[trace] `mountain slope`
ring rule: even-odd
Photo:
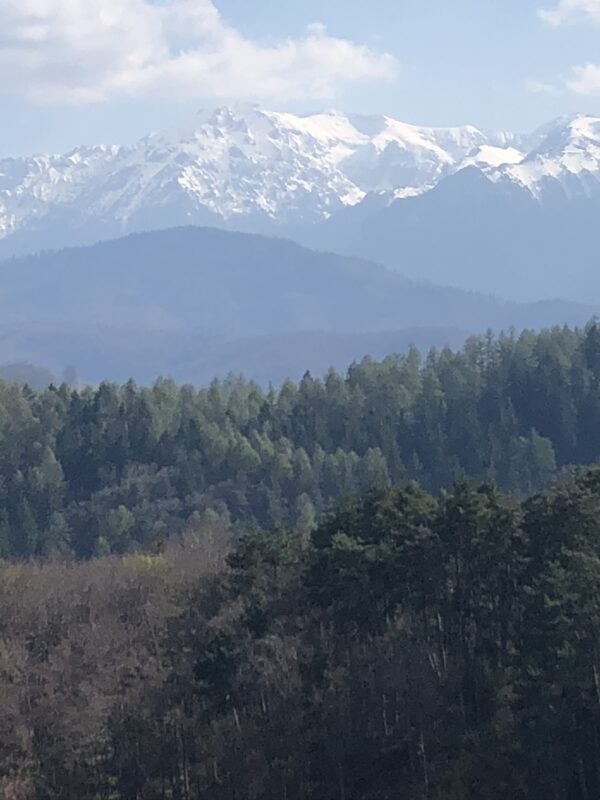
[[[426,348],[432,345],[459,344],[470,332],[563,324],[584,324],[598,307],[565,303],[520,305],[444,287],[412,283],[402,276],[367,261],[311,251],[285,240],[191,227],[136,235],[96,245],[0,263],[0,362],[33,361],[60,373],[65,364],[74,363],[85,380],[136,378],[147,381],[161,374],[174,374],[181,380],[201,382],[231,369],[241,369],[265,382],[310,368],[320,372],[330,364],[340,365],[370,353],[382,357],[387,350],[404,349],[411,340]]]
[[[578,116],[549,125],[536,134],[534,148],[524,157],[513,147],[511,163],[497,164],[510,156],[506,147],[499,156],[495,148],[486,145],[464,159],[458,170],[440,180],[430,191],[388,202],[385,198],[371,196],[352,208],[344,209],[318,225],[294,233],[295,237],[309,245],[372,259],[413,277],[523,301],[560,296],[579,302],[600,302],[600,263],[597,221],[600,210],[600,118]]]
[[[578,302],[600,302],[600,250],[596,224],[600,214],[600,194],[586,194],[584,189],[594,178],[570,173],[570,181],[582,191],[566,198],[566,182],[553,179],[544,181],[542,202],[528,188],[511,180],[493,181],[482,171],[472,166],[442,181],[431,192],[383,205],[359,205],[304,233],[300,237],[308,244],[375,260],[393,269],[400,269],[411,278],[427,280],[522,301],[544,298],[562,297]]]

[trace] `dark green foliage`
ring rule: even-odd
[[[214,519],[200,532],[166,544],[163,554],[104,558],[82,562],[0,566],[0,796],[28,800],[205,800],[318,800],[595,800],[600,794],[600,467],[578,470],[550,490],[518,503],[491,486],[461,483],[435,497],[415,485],[378,488],[344,502],[307,537],[302,529],[248,532],[229,547],[222,524]],[[110,528],[122,533],[129,520],[119,508]]]
[[[600,457],[599,329],[594,323],[582,332],[559,329],[545,333],[471,340],[461,353],[431,353],[423,364],[415,351],[377,363],[367,359],[341,376],[333,372],[266,392],[239,378],[198,391],[161,380],[151,389],[106,385],[78,392],[66,385],[38,392],[10,383],[0,384],[0,795],[12,800],[443,800],[594,800],[600,796],[600,467],[583,467]],[[49,554],[48,562],[10,563]]]
[[[376,487],[415,480],[432,492],[461,479],[492,480],[515,496],[523,496],[548,484],[564,466],[595,462],[600,456],[600,393],[598,327],[594,322],[583,332],[560,328],[538,334],[471,339],[461,352],[432,352],[423,363],[416,350],[378,362],[368,359],[351,366],[344,377],[331,370],[322,381],[307,373],[298,385],[288,381],[278,390],[263,391],[254,383],[232,378],[199,391],[163,379],[147,390],[130,382],[121,388],[107,384],[80,392],[66,385],[37,392],[12,384],[0,384],[0,551],[7,557],[25,557],[58,551],[84,557],[105,553],[154,548],[208,513],[229,519],[243,531],[301,524],[308,533],[317,518],[341,498]]]

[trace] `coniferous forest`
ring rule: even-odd
[[[474,338],[460,351],[431,352],[424,360],[416,350],[377,363],[367,359],[350,367],[345,376],[332,371],[322,380],[306,375],[298,385],[290,382],[268,392],[238,377],[199,391],[163,379],[150,388],[104,384],[95,389],[76,390],[63,386],[36,392],[11,384],[0,384],[0,556],[21,558],[59,552],[80,558],[160,547],[168,537],[218,518],[240,531],[310,525],[341,498],[378,486],[416,481],[433,493],[461,479],[490,480],[513,496],[524,496],[547,485],[564,467],[595,462],[600,456],[600,326],[592,324],[580,332],[564,328],[515,336]]]
[[[93,390],[56,386],[40,392],[12,383],[0,384],[0,797],[7,800],[248,800],[590,800],[600,796],[600,467],[600,327],[592,322],[583,332],[566,329],[470,340],[462,351],[407,355],[352,365],[346,375],[311,377],[267,391],[236,377],[200,391],[161,380],[151,388],[105,384]]]

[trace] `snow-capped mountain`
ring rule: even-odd
[[[409,277],[521,300],[560,298],[587,302],[600,301],[600,249],[598,245],[597,222],[600,217],[600,118],[581,115],[555,122],[536,133],[528,150],[524,141],[505,142],[499,152],[497,145],[484,144],[464,158],[458,167],[429,190],[410,196],[400,193],[390,202],[371,197],[352,209],[346,209],[307,233],[302,240],[314,247],[357,255],[399,270]]]
[[[130,147],[85,147],[64,155],[0,160],[0,238],[35,233],[33,241],[86,239],[187,222],[239,225],[259,229],[269,223],[300,225],[325,219],[344,207],[357,204],[369,193],[389,193],[390,197],[419,194],[459,167],[472,154],[494,148],[494,164],[514,160],[511,134],[487,134],[471,126],[441,129],[412,126],[387,117],[346,116],[335,111],[306,116],[264,111],[254,106],[222,109],[197,115],[188,126],[152,134]]]
[[[151,134],[132,146],[81,147],[66,155],[48,155],[0,160],[0,256],[109,238],[129,232],[187,224],[205,224],[251,231],[293,233],[358,207],[368,214],[377,208],[423,195],[466,168],[477,170],[491,185],[522,191],[537,201],[600,195],[600,118],[580,116],[555,121],[529,136],[486,132],[474,127],[434,128],[410,125],[385,116],[351,116],[334,111],[304,116],[262,110],[254,106],[242,106],[200,113],[186,126]]]
[[[562,119],[543,129],[544,135],[539,144],[520,160],[510,163],[505,162],[487,173],[493,181],[515,184],[524,188],[539,200],[560,190],[568,199],[580,195],[589,196],[600,193],[600,118],[582,115],[578,115],[572,118]]]

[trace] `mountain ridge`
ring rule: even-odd
[[[484,132],[473,126],[439,128],[411,125],[387,116],[348,115],[335,111],[303,116],[262,110],[252,105],[198,113],[188,125],[147,135],[132,146],[102,145],[76,148],[66,155],[45,155],[0,160],[0,253],[11,254],[10,238],[15,237],[13,252],[25,252],[27,243],[19,241],[19,233],[32,234],[37,247],[77,244],[78,232],[83,243],[155,227],[190,223],[231,225],[267,232],[274,223],[279,226],[307,224],[329,217],[342,208],[359,203],[369,193],[421,192],[434,185],[473,152],[484,146],[510,149],[522,143],[514,134]],[[62,238],[56,232],[62,227],[66,230]]]
[[[548,327],[558,324],[582,325],[600,311],[600,306],[560,302],[519,304],[446,287],[411,281],[400,274],[362,259],[312,251],[290,241],[213,229],[191,227],[137,234],[91,246],[0,262],[0,362],[30,361],[60,373],[66,364],[75,364],[83,380],[94,383],[106,378],[123,380],[130,376],[147,383],[161,375],[174,375],[179,380],[200,384],[231,370],[240,370],[264,382],[279,382],[287,375],[298,379],[307,368],[320,373],[330,366],[342,367],[349,361],[406,349],[412,341],[424,349],[460,344],[471,334],[485,331]]]

